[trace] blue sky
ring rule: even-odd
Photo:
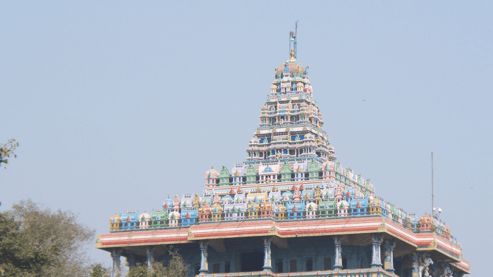
[[[151,1],[66,1],[34,2],[10,1],[0,4],[0,94],[1,103],[0,142],[15,138],[20,142],[17,159],[0,171],[0,196],[3,210],[23,199],[30,198],[51,208],[69,209],[80,215],[80,220],[100,233],[108,232],[110,215],[128,210],[150,211],[159,208],[167,195],[201,192],[204,185],[204,172],[211,167],[232,166],[245,160],[247,143],[259,123],[258,116],[274,76],[272,72],[288,58],[288,35],[298,19],[298,62],[310,66],[310,79],[325,122],[325,127],[340,163],[371,179],[379,195],[409,212],[420,214],[430,211],[430,151],[435,155],[435,204],[443,209],[442,218],[462,244],[464,257],[471,262],[473,276],[486,276],[492,242],[487,236],[492,226],[488,218],[492,196],[492,147],[493,5],[487,1],[414,1],[410,2],[350,1],[187,2]],[[90,249],[91,259],[109,264],[110,256],[106,252]]]

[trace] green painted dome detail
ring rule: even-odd
[[[219,178],[219,184],[220,186],[224,185],[228,185],[230,184],[229,180],[230,176],[229,170],[224,166],[223,165],[218,176]]]

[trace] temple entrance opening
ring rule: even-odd
[[[264,253],[262,252],[242,252],[240,258],[241,272],[260,271],[262,271],[263,265]]]

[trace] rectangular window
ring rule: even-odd
[[[330,257],[324,257],[323,264],[323,270],[331,270],[332,266],[331,259]]]
[[[306,259],[305,267],[305,271],[313,271],[313,258],[310,257]]]
[[[297,259],[291,259],[289,262],[289,272],[295,272],[299,271],[297,269]]]
[[[276,273],[281,273],[285,272],[283,270],[283,261],[282,259],[278,259],[277,261],[276,259]]]
[[[223,272],[228,273],[230,273],[231,272],[230,267],[230,263],[231,262],[227,261],[225,263],[225,271]]]
[[[220,273],[220,264],[218,263],[214,263],[212,267],[212,273]]]

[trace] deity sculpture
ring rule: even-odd
[[[296,187],[293,195],[293,202],[296,203],[300,203],[301,201],[301,192],[298,187]]]
[[[343,190],[341,186],[338,186],[336,189],[336,199],[338,204],[341,200],[342,202],[343,194]]]
[[[452,271],[447,263],[441,263],[441,272],[442,270],[440,277],[453,277],[453,271]]]
[[[215,193],[215,195],[213,201],[214,205],[220,205],[221,201],[221,199],[218,194],[219,193]]]
[[[193,201],[193,206],[194,208],[198,208],[200,205],[200,197],[199,199],[198,194],[195,194]]]
[[[424,253],[423,255],[419,257],[419,276],[421,277],[425,276],[426,277],[430,276],[429,271],[429,266],[433,264],[434,263],[432,259],[430,257],[429,253]]]
[[[321,193],[320,186],[317,185],[315,188],[314,198],[317,203],[321,200]]]
[[[177,194],[176,196],[175,194],[175,197],[173,201],[173,209],[174,211],[178,211],[180,207],[180,201]]]

